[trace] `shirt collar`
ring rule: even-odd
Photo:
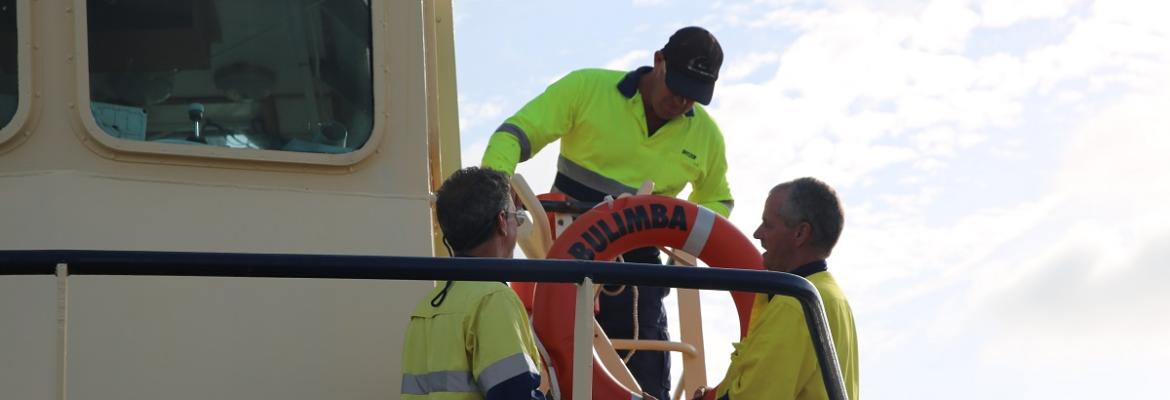
[[[817,273],[827,271],[827,264],[825,260],[818,260],[800,266],[789,272],[789,273],[797,275],[807,279],[810,276]],[[771,301],[774,297],[774,295],[768,294],[768,300]]]
[[[651,71],[653,67],[647,66],[642,66],[626,74],[624,78],[618,83],[617,87],[620,93],[627,98],[633,98],[637,92],[639,80],[640,80],[641,76]]]
[[[806,278],[816,273],[827,271],[827,264],[825,260],[818,260],[800,266],[791,271],[790,273]]]
[[[642,66],[626,74],[617,86],[618,91],[625,97],[629,99],[634,97],[638,90],[638,84],[642,76],[652,71],[653,67],[649,66]],[[694,106],[684,114],[688,117],[694,117]]]

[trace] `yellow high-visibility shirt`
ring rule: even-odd
[[[630,73],[598,69],[585,69],[572,72],[551,85],[502,124],[492,136],[482,159],[483,166],[512,174],[519,162],[526,161],[550,143],[560,139],[560,153],[555,189],[577,200],[598,201],[606,195],[634,194],[647,178],[655,182],[654,194],[675,197],[688,183],[692,185],[689,201],[702,205],[726,217],[730,212],[733,202],[726,176],[727,165],[722,134],[712,119],[698,103],[688,112],[667,122],[651,136],[648,131],[642,95],[637,89],[638,79],[651,68],[643,67]]]
[[[413,313],[407,329],[402,352],[402,399],[452,400],[459,399],[544,399],[536,389],[540,382],[540,359],[526,312],[515,293],[505,284],[498,282],[454,281],[438,308],[430,303],[445,285],[440,285],[421,301]]]
[[[715,399],[828,399],[821,372],[799,301],[788,296],[775,296],[770,300],[764,295],[758,295],[755,301],[748,333],[742,342],[735,344],[731,363],[723,380],[718,386]],[[811,274],[807,279],[815,285],[822,299],[848,396],[852,400],[857,400],[859,395],[859,376],[856,332],[851,309],[842,291],[828,271]]]

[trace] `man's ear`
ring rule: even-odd
[[[812,228],[810,223],[806,222],[801,222],[796,228],[795,239],[797,248],[806,246],[811,243],[812,235]]]
[[[496,221],[496,225],[495,229],[498,234],[502,237],[506,237],[507,235],[506,227],[507,223],[506,218],[510,217],[502,212],[497,214]]]
[[[656,65],[661,62],[665,61],[664,55],[663,55],[661,50],[657,50],[659,51],[655,51],[654,55],[653,60],[655,64]]]

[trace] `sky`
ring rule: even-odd
[[[835,187],[844,204],[847,225],[828,264],[853,306],[860,344],[861,396],[867,399],[933,399],[1036,398],[1083,399],[1147,397],[1165,393],[1158,385],[1170,370],[1170,252],[1170,30],[1170,3],[1138,0],[1079,0],[695,1],[649,0],[583,2],[454,0],[454,15],[463,165],[477,165],[493,129],[554,80],[575,69],[593,67],[627,70],[647,64],[673,31],[687,25],[705,26],[719,38],[726,56],[709,111],[726,137],[730,184],[737,204],[730,220],[748,235],[757,227],[768,190],[777,183],[813,175]],[[727,331],[732,306],[726,293],[703,293],[709,381],[713,385],[723,376],[737,332]],[[553,144],[517,169],[540,193],[551,186],[558,148]]]

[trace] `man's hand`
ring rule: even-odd
[[[699,386],[695,391],[692,397],[692,400],[702,400],[706,394],[714,388],[703,386]]]
[[[657,398],[645,392],[642,392],[641,397],[642,395],[643,400],[658,400]]]

